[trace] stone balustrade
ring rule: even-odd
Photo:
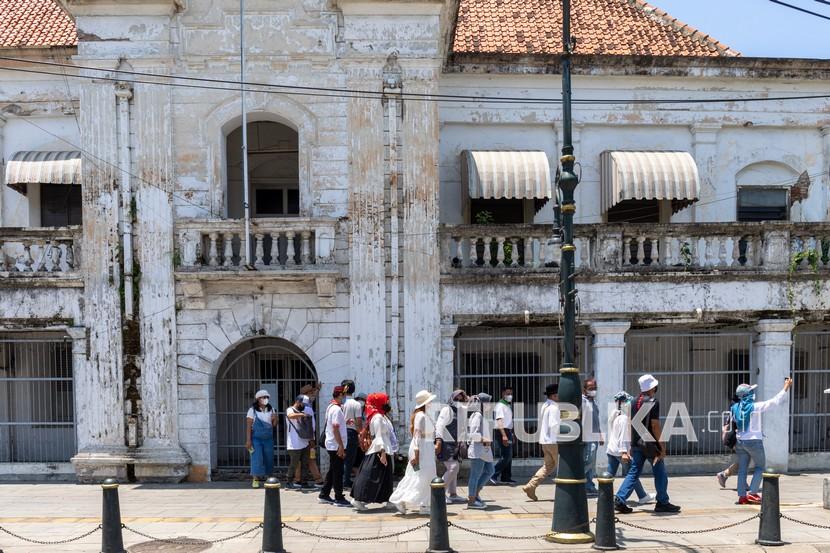
[[[75,273],[80,265],[80,226],[54,228],[0,228],[0,272],[7,276],[14,272],[34,276],[42,276],[58,273]]]
[[[765,272],[785,272],[793,265],[793,270],[830,270],[830,223],[757,222],[751,223],[634,224],[604,224],[574,225],[575,266],[579,271],[598,272],[748,271]],[[443,272],[447,274],[464,270],[487,269],[505,271],[531,271],[558,266],[561,256],[561,246],[552,225],[444,225],[441,232]]]
[[[336,222],[331,219],[290,218],[251,219],[250,236],[251,259],[255,268],[262,270],[300,270],[315,266],[334,264]],[[218,220],[189,219],[177,221],[176,226],[178,270],[234,270],[245,264],[244,247],[244,221],[229,219]]]

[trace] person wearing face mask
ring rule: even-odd
[[[447,496],[447,504],[460,503],[467,503],[466,499],[457,495],[457,478],[460,470],[462,458],[462,450],[459,439],[458,424],[459,420],[466,421],[466,416],[464,406],[467,402],[467,397],[465,391],[460,389],[453,392],[448,405],[443,406],[436,421],[436,433],[435,448],[437,460],[444,465],[444,471],[443,478],[446,486]]]
[[[496,464],[494,474],[491,479],[491,483],[495,485],[500,483],[511,484],[517,483],[512,478],[513,434],[513,411],[511,405],[513,401],[513,390],[511,386],[506,386],[502,388],[501,400],[495,405],[494,414],[496,422],[496,436],[495,445],[500,457],[500,461]]]
[[[487,482],[492,481],[491,477],[495,470],[493,452],[491,445],[491,428],[484,417],[485,405],[492,401],[492,396],[483,392],[471,397],[468,407],[469,414],[468,427],[468,437],[469,441],[468,456],[470,460],[470,470],[468,480],[468,509],[485,510],[486,505],[479,495]]]
[[[599,409],[595,401],[597,386],[595,378],[588,378],[583,385],[582,408],[582,428],[583,456],[586,484],[586,492],[589,497],[596,497],[598,492],[593,480],[596,468],[596,456],[598,448],[604,443],[604,438],[601,433],[599,414]]]
[[[328,454],[329,466],[324,485],[319,494],[319,503],[329,504],[341,507],[350,507],[351,503],[346,499],[343,493],[343,478],[344,460],[346,456],[345,447],[347,441],[346,420],[342,407],[345,397],[344,386],[335,386],[332,395],[332,399],[326,409],[325,418],[324,444]],[[333,488],[336,497],[332,500],[330,495]]]
[[[532,501],[538,501],[536,490],[548,475],[553,474],[556,468],[558,452],[558,437],[561,420],[561,414],[558,405],[558,384],[548,384],[545,389],[544,393],[546,400],[540,409],[539,418],[539,441],[543,454],[543,465],[522,489]]]
[[[251,462],[252,488],[259,488],[261,480],[265,479],[272,474],[274,466],[274,437],[273,432],[277,422],[276,414],[269,403],[270,398],[268,390],[259,390],[255,395],[255,400],[247,412],[246,421],[246,449],[250,452]]]
[[[731,416],[736,426],[736,452],[738,456],[738,480],[737,491],[739,504],[761,504],[761,498],[759,492],[763,471],[765,467],[765,455],[761,422],[761,413],[783,403],[792,384],[792,379],[786,378],[782,389],[776,396],[766,401],[755,401],[755,390],[758,385],[740,384],[735,391],[739,401],[731,407]],[[748,492],[746,482],[750,460],[754,463],[753,475]]]
[[[657,496],[657,503],[654,508],[655,513],[678,513],[682,508],[669,502],[668,487],[668,476],[665,464],[666,444],[660,441],[662,432],[659,420],[659,403],[656,398],[658,380],[648,373],[638,379],[641,393],[632,406],[632,420],[640,420],[645,433],[640,435],[637,425],[631,424],[631,440],[629,456],[631,460],[629,470],[615,497],[615,508],[618,513],[628,514],[633,510],[627,506],[626,500],[633,493],[647,459],[651,464]],[[643,410],[643,415],[637,415]]]
[[[368,432],[372,440],[370,446],[366,451],[359,471],[355,479],[351,494],[353,498],[352,504],[357,511],[366,510],[366,503],[380,503],[387,504],[393,491],[392,436],[392,425],[385,415],[385,407],[389,400],[386,393],[371,393],[367,398],[366,424],[368,425]]]

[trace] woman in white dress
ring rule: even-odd
[[[399,483],[389,500],[402,515],[411,510],[417,510],[419,514],[429,514],[431,491],[430,482],[437,476],[434,440],[434,425],[425,412],[427,405],[436,399],[436,395],[425,390],[416,393],[416,405],[410,420],[410,433],[412,437],[409,448],[409,460],[404,477]]]

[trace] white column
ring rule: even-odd
[[[0,174],[5,175],[5,153],[4,128],[6,124],[6,119],[0,115]],[[6,193],[6,188],[5,185],[1,191],[0,189],[0,227],[3,227],[4,217],[3,213],[4,205],[4,196]]]
[[[830,167],[830,126],[825,126],[820,128],[820,132],[822,139],[822,153],[823,160],[822,167],[826,169],[826,168]],[[820,219],[825,221],[830,220],[830,174],[826,174],[821,178],[825,184],[820,190],[823,192],[822,205],[824,216]]]
[[[619,391],[624,389],[625,335],[631,325],[629,321],[596,321],[589,324],[593,337],[592,355],[594,366],[594,373],[597,383],[597,395],[596,402],[599,407],[600,415],[600,423],[602,431],[607,436],[607,424],[609,413],[609,408],[613,403],[613,396]],[[597,464],[598,470],[607,466],[604,444],[597,453]],[[635,395],[636,390],[628,392]]]
[[[717,191],[716,175],[718,175],[717,166],[717,144],[718,134],[721,124],[708,124],[696,123],[690,129],[693,137],[694,157],[698,168],[700,179],[700,199],[691,210],[687,209],[684,213],[688,212],[689,216],[682,217],[678,216],[671,222],[712,222],[725,220],[719,214],[728,202],[714,202]]]
[[[785,378],[790,377],[791,367],[792,333],[795,321],[788,319],[760,320],[756,325],[757,336],[753,345],[755,363],[757,367],[757,381],[756,400],[766,400],[772,398],[781,390]],[[774,408],[763,415],[763,432],[767,466],[783,471],[788,470],[789,444],[790,405],[788,397],[784,404]]]

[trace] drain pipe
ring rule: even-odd
[[[130,113],[129,102],[132,97],[132,91],[128,83],[119,83],[116,87],[116,93],[118,104],[119,151],[118,163],[120,174],[120,194],[121,198],[120,217],[122,240],[122,245],[124,284],[124,311],[126,319],[132,319],[134,314],[133,303],[133,258],[132,235],[132,196],[130,166]]]

